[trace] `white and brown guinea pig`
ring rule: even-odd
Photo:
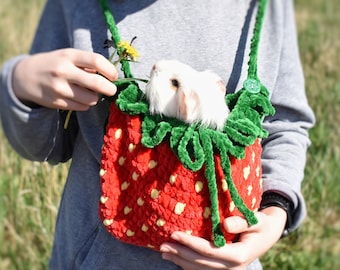
[[[187,65],[176,60],[161,60],[154,65],[151,71],[149,83],[146,86],[145,93],[149,103],[150,113],[164,115],[170,117],[174,117],[190,124],[200,121],[203,126],[222,130],[229,114],[229,110],[225,101],[226,88],[219,76],[209,71],[198,71]]]

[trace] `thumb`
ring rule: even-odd
[[[246,219],[243,218],[238,216],[231,216],[233,217],[229,217],[224,220],[223,225],[226,231],[230,233],[237,234],[241,233],[248,230],[249,226],[246,220]]]

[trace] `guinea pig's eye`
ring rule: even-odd
[[[176,79],[171,79],[171,85],[174,90],[177,90],[179,87],[179,81]]]

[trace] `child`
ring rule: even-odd
[[[100,95],[112,96],[117,91],[113,83],[119,76],[118,71],[107,59],[113,50],[104,46],[104,41],[111,38],[98,0],[79,1],[47,0],[29,55],[18,56],[5,63],[1,76],[1,118],[4,130],[10,143],[24,158],[56,164],[73,158],[60,206],[50,264],[51,269],[262,269],[257,258],[270,249],[282,235],[299,227],[306,213],[305,204],[300,189],[306,158],[306,150],[309,145],[308,130],[314,123],[314,117],[309,107],[305,96],[303,75],[299,58],[293,8],[293,1],[270,1],[266,11],[259,50],[258,69],[259,76],[270,92],[276,114],[265,119],[263,127],[269,131],[269,137],[263,141],[263,193],[262,210],[256,214],[260,223],[249,228],[244,219],[239,217],[227,218],[223,223],[228,232],[241,234],[239,241],[216,249],[209,241],[180,232],[175,232],[172,236],[178,243],[163,243],[160,253],[148,249],[122,243],[107,233],[98,215],[98,201],[100,196],[99,169],[103,139],[103,127],[108,111],[108,103],[100,99]],[[239,90],[246,78],[250,39],[252,35],[257,7],[257,0],[230,1],[144,0],[136,1],[126,0],[122,1],[109,1],[122,38],[128,40],[137,37],[133,44],[139,51],[140,58],[130,66],[135,77],[146,77],[155,61],[162,59],[179,59],[199,70],[211,69],[225,80],[229,93]],[[73,111],[67,129],[63,128],[68,109]]]

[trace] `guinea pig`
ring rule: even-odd
[[[150,79],[145,88],[145,94],[148,101],[151,114],[159,114],[170,117],[174,117],[183,121],[189,124],[198,122],[205,127],[215,128],[219,130],[223,129],[228,116],[230,112],[225,100],[226,88],[221,79],[218,75],[209,71],[198,71],[187,65],[176,60],[162,60],[153,65],[150,75]]]

